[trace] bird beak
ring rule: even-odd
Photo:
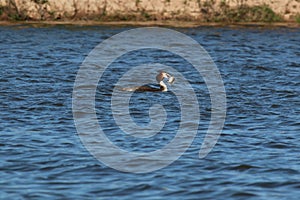
[[[174,84],[175,78],[169,74],[167,74],[168,80],[168,81],[172,86],[173,82]]]
[[[175,80],[175,78],[174,77],[170,77],[168,81],[170,84],[173,84]]]

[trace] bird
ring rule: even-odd
[[[158,87],[152,87],[147,85],[135,87],[129,88],[122,88],[123,91],[129,91],[146,92],[164,92],[168,91],[167,85],[165,84],[164,79],[168,79],[167,80],[170,85],[174,83],[175,79],[175,78],[166,72],[164,71],[159,71],[159,72],[156,77],[156,80],[159,85],[159,89]]]

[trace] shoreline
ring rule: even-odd
[[[171,20],[159,21],[104,21],[82,20],[75,20],[53,21],[35,21],[0,21],[0,26],[25,25],[40,26],[51,25],[55,26],[55,25],[78,26],[136,26],[140,27],[145,26],[159,26],[164,27],[183,28],[187,28],[206,27],[204,26],[211,27],[279,27],[296,28],[300,28],[300,23],[294,22],[274,22],[270,23],[264,22],[241,22],[229,23],[207,22],[185,21],[175,21]]]

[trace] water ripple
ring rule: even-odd
[[[133,120],[141,124],[149,123],[149,108],[161,99],[168,111],[168,121],[161,133],[144,140],[125,135],[116,125],[110,113],[110,101],[113,88],[111,81],[116,82],[121,75],[131,67],[154,60],[174,67],[185,76],[189,77],[194,90],[199,93],[197,97],[200,103],[201,119],[198,134],[188,151],[178,160],[162,170],[142,175],[138,175],[119,172],[109,168],[92,157],[84,147],[76,134],[72,113],[72,94],[75,77],[81,63],[91,50],[101,41],[128,28],[103,26],[88,27],[74,26],[55,26],[36,28],[26,25],[0,27],[1,52],[0,73],[0,147],[1,151],[0,176],[0,197],[6,199],[170,199],[298,199],[300,184],[299,139],[298,134],[300,130],[300,55],[300,28],[238,28],[204,27],[178,30],[190,36],[206,48],[217,64],[225,84],[228,99],[227,116],[223,133],[213,151],[204,159],[198,160],[198,152],[209,123],[211,112],[210,98],[204,81],[195,74],[189,63],[167,52],[149,50],[131,53],[113,63],[109,71],[104,75],[105,82],[97,89],[96,100],[97,117],[103,120],[99,122],[110,140],[125,150],[140,152],[150,152],[162,147],[174,138],[180,122],[180,107],[170,92],[163,96],[134,94],[132,99],[130,108]],[[83,107],[81,111],[75,114],[88,117],[90,111]],[[189,121],[184,126],[189,126],[196,122]]]

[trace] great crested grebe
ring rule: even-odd
[[[160,71],[156,77],[156,80],[159,84],[159,88],[157,88],[145,85],[146,86],[141,86],[130,88],[122,88],[123,91],[130,91],[147,92],[145,91],[152,92],[164,92],[168,91],[167,85],[163,82],[164,78],[166,78],[168,81],[168,83],[173,84],[175,80],[175,78],[169,74],[163,71]]]

